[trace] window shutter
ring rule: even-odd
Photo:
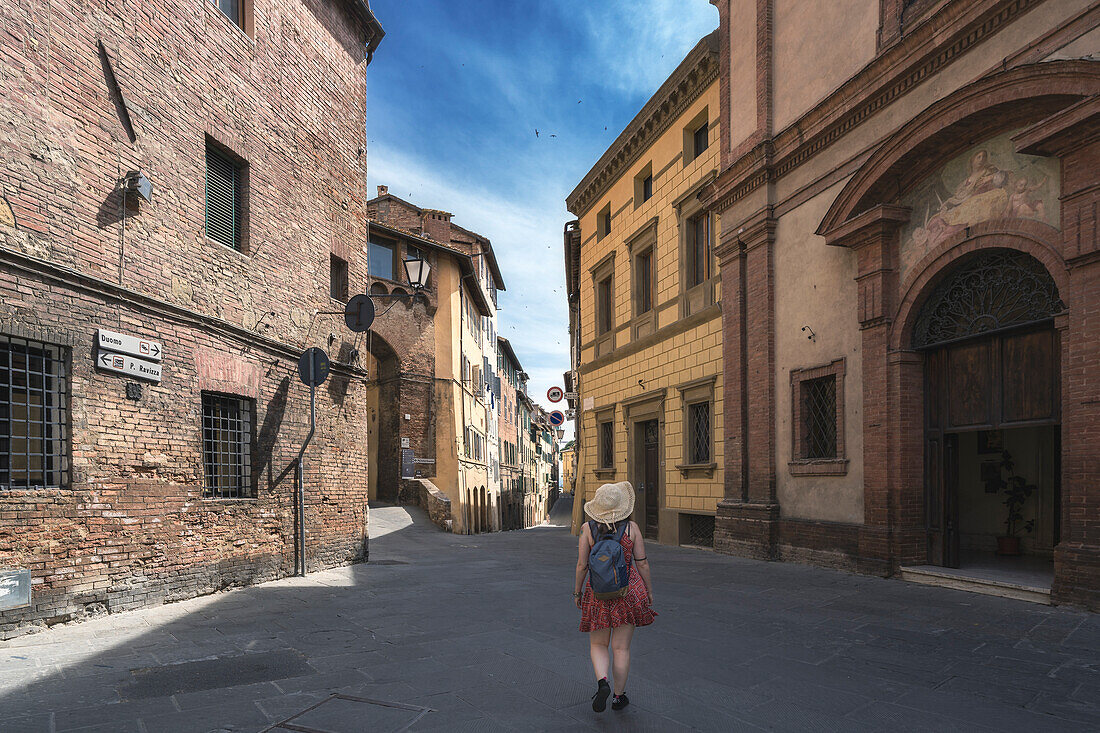
[[[240,182],[239,167],[231,160],[208,144],[206,150],[207,173],[206,178],[206,232],[208,237],[228,247],[240,250]]]

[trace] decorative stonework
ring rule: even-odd
[[[567,208],[579,217],[602,196],[614,181],[648,149],[719,76],[717,31],[702,40],[679,67],[643,108],[614,143],[567,198]]]

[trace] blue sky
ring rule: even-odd
[[[387,33],[367,73],[368,191],[380,184],[417,205],[451,211],[457,224],[491,239],[508,288],[500,297],[499,334],[510,339],[530,378],[530,394],[546,407],[545,390],[560,383],[569,362],[562,240],[563,225],[573,217],[565,210],[565,197],[698,40],[718,26],[717,10],[706,0],[373,0],[372,9]]]

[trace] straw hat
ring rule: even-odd
[[[633,487],[628,481],[604,484],[597,489],[593,498],[584,504],[585,513],[595,521],[606,524],[612,524],[630,516],[634,508],[635,494]]]

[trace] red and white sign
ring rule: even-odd
[[[564,391],[559,387],[550,387],[547,393],[548,400],[555,403],[560,402],[564,397]]]

